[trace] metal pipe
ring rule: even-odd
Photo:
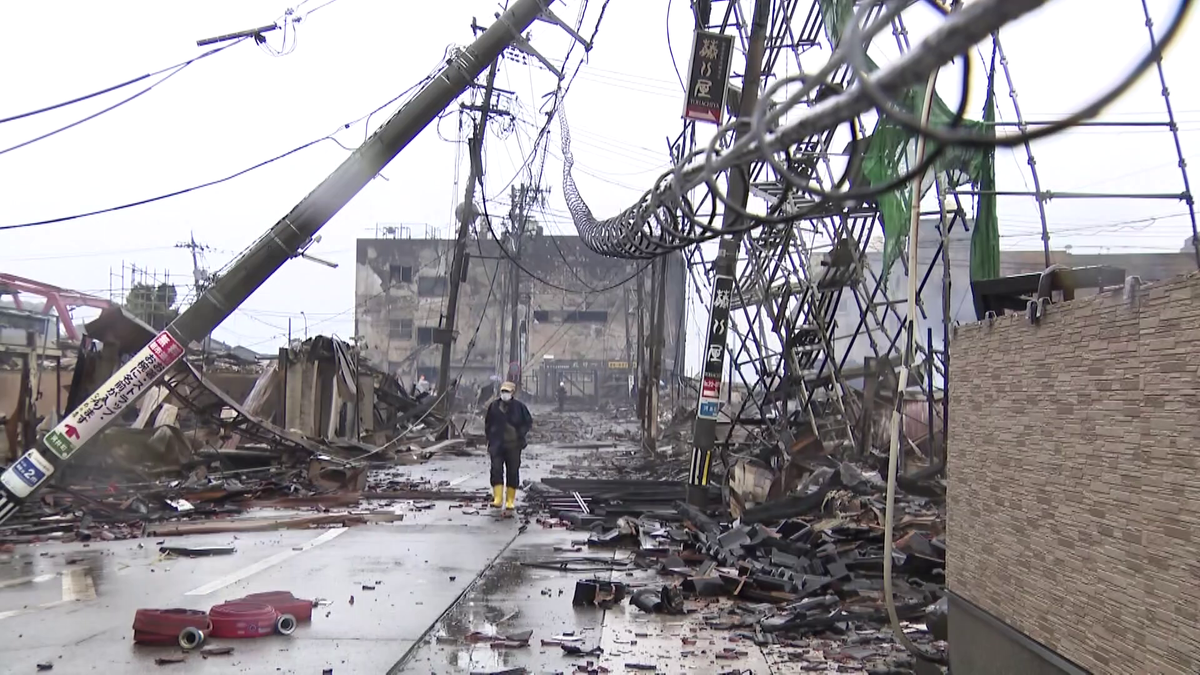
[[[1166,82],[1161,53],[1155,63],[1162,94],[1169,120],[1169,124],[1178,158],[1184,187],[1184,199],[1188,206],[1193,236],[1192,243],[1197,264],[1200,268],[1200,234],[1198,230],[1194,199],[1190,186],[1190,180],[1178,130],[1173,107]],[[1152,49],[1157,52],[1158,48],[1157,39],[1154,34],[1153,23],[1146,0],[1141,0],[1146,20],[1146,25]]]
[[[893,412],[890,433],[884,532],[884,599],[894,638],[912,654],[926,659],[930,658],[914,644],[903,631],[896,609],[892,579],[896,481],[897,477],[904,393],[913,359],[915,335],[915,315],[918,287],[915,273],[918,249],[921,185],[925,174],[918,174],[913,180],[908,259],[909,263],[906,343],[897,387],[896,406]],[[922,123],[927,124],[930,117],[937,75],[936,69],[928,78],[922,112]],[[926,152],[926,136],[918,136],[914,162],[919,163],[924,160]]]
[[[1026,141],[1023,145],[1027,156],[1027,162],[1030,168],[1035,191],[1032,196],[1036,197],[1039,213],[1044,251],[1044,260],[1046,268],[1051,265],[1051,258],[1047,215],[1040,178],[1030,142]],[[1000,41],[998,29],[992,35],[994,48],[991,73],[994,73],[995,58],[998,56],[1009,87],[1009,93],[1013,104],[1019,130],[1025,132],[1028,126],[1023,117],[1007,59]]]

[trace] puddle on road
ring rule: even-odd
[[[29,584],[46,582],[62,575],[69,580],[70,592],[74,599],[93,599],[103,587],[107,569],[104,550],[56,551],[53,555],[45,556],[37,548],[23,547],[21,552],[0,558],[0,590],[23,587]]]
[[[440,656],[434,658],[454,669],[471,672],[501,671],[529,661],[531,649],[536,649],[540,638],[535,632],[544,629],[540,617],[530,615],[525,598],[515,596],[513,592],[537,586],[537,579],[548,575],[542,571],[522,565],[522,561],[543,560],[556,556],[552,545],[524,546],[509,552],[486,571],[469,594],[444,617],[434,632],[433,647]],[[473,634],[494,637],[516,634],[534,628],[535,634],[528,648],[496,648],[487,640],[472,642],[466,639]]]

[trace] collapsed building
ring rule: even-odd
[[[637,274],[646,264],[603,257],[589,251],[578,237],[554,236],[531,229],[520,238],[519,270],[496,239],[479,238],[468,243],[468,258],[459,297],[457,335],[451,352],[452,378],[460,378],[464,386],[484,384],[496,376],[521,378],[525,391],[535,398],[550,400],[560,382],[567,384],[568,396],[593,403],[608,397],[629,396],[637,353],[646,336],[639,338],[638,321],[650,299],[639,300],[634,284],[619,284]],[[436,382],[441,345],[449,338],[442,329],[454,240],[446,239],[375,238],[358,240],[356,287],[357,332],[364,337],[363,356],[376,367],[411,382],[421,375]],[[663,372],[667,377],[682,373],[684,357],[685,273],[682,255],[668,257]]]

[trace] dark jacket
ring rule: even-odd
[[[500,408],[503,401],[497,400],[490,404],[485,414],[485,435],[488,441],[489,447],[505,444],[506,426],[510,425],[515,429],[517,442],[520,448],[524,448],[526,444],[526,437],[532,426],[532,417],[526,405],[515,398],[507,402],[507,413]]]

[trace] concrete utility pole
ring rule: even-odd
[[[660,395],[659,383],[662,379],[663,354],[665,349],[666,313],[666,289],[667,277],[666,273],[669,263],[669,257],[659,257],[654,260],[651,270],[652,286],[656,293],[652,300],[653,314],[651,319],[649,345],[649,362],[647,372],[646,412],[642,427],[642,448],[656,453],[659,430],[658,424]]]
[[[491,101],[499,58],[492,61],[488,74],[480,114],[469,144],[470,170],[463,203],[459,210],[459,227],[457,232],[450,273],[448,298],[444,326],[437,339],[442,345],[439,367],[437,392],[441,395],[439,406],[444,415],[448,416],[452,412],[455,393],[449,386],[452,350],[456,337],[456,326],[458,302],[462,279],[465,275],[466,249],[471,226],[478,216],[473,203],[477,183],[484,173],[482,149],[487,122],[491,113]]]
[[[29,450],[0,476],[0,524],[10,518],[54,473],[157,382],[184,356],[186,346],[208,335],[286,262],[302,254],[317,232],[446,108],[546,9],[552,0],[518,0],[469,47],[453,56],[435,77],[277,224],[272,227],[188,308],[44,438],[40,447]]]
[[[521,271],[516,262],[520,260],[522,243],[528,219],[528,208],[543,196],[545,190],[539,186],[531,187],[523,183],[519,188],[512,188],[510,195],[512,203],[509,216],[512,227],[512,245],[510,267],[510,280],[509,297],[510,309],[508,378],[520,387],[523,374],[523,366],[520,347],[521,341],[521,333],[519,329],[520,289],[520,279]]]
[[[646,379],[646,370],[648,359],[645,358],[646,349],[645,334],[645,320],[646,308],[644,300],[645,291],[644,286],[644,269],[638,271],[636,278],[637,336],[636,352],[637,356],[636,362],[635,381],[637,389],[635,402],[638,419],[644,424],[646,409],[645,403]]]
[[[721,238],[715,268],[713,305],[711,306],[710,327],[702,359],[709,360],[714,348],[718,349],[723,364],[726,338],[728,331],[729,293],[736,275],[737,259],[742,239],[742,233],[734,233]],[[736,140],[745,131],[758,99],[767,32],[769,27],[771,0],[756,0],[738,112],[739,123],[734,134]],[[707,488],[716,436],[716,419],[703,418],[698,414],[694,424],[693,447],[688,483],[688,503],[704,507],[707,502]],[[748,203],[749,191],[748,178],[744,170],[733,168],[728,173],[728,200],[745,208]],[[728,208],[722,213],[722,230],[728,230],[741,224],[742,217]],[[724,303],[721,319],[718,315],[718,303]],[[704,394],[704,377],[701,388],[701,398]],[[719,391],[720,376],[717,381]]]

